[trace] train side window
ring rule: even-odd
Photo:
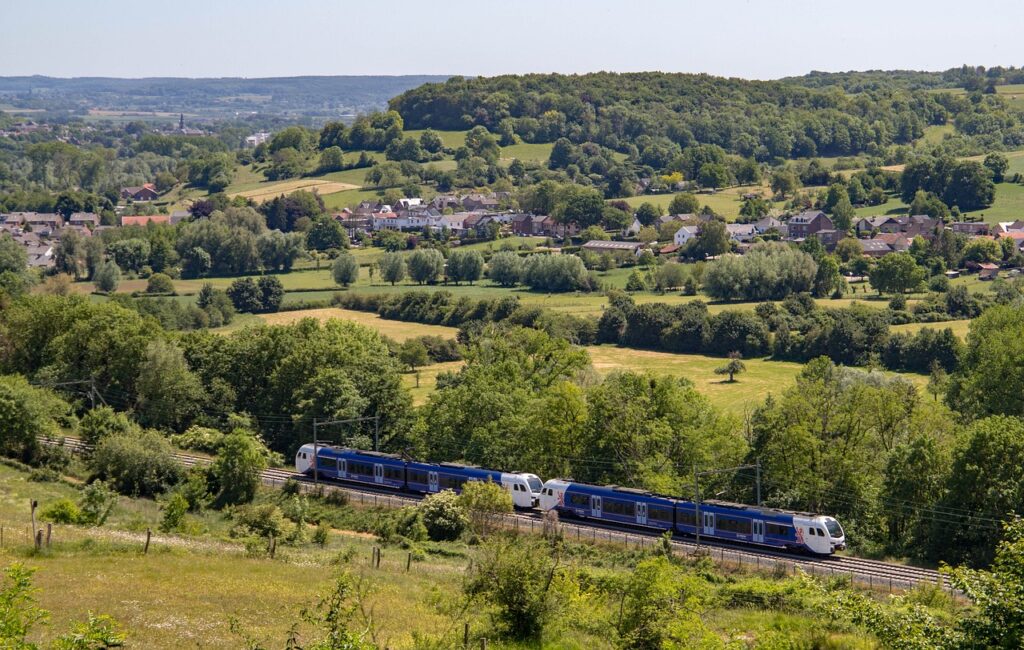
[[[812,535],[816,535],[816,532],[814,528],[809,528],[809,534]]]
[[[818,531],[818,535],[821,536],[825,536],[825,534],[823,530],[821,529],[817,529]]]

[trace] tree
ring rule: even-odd
[[[917,265],[916,260],[909,253],[901,252],[888,255],[881,258],[869,274],[871,285],[881,293],[903,293],[916,288],[922,283],[925,277],[925,271]]]
[[[561,209],[560,220],[564,223],[576,223],[582,228],[600,223],[605,205],[602,195],[594,189],[581,189],[573,192],[566,200]]]
[[[847,196],[842,196],[832,209],[832,216],[836,229],[842,232],[846,232],[850,230],[853,224],[853,221],[856,216],[856,212]]]
[[[201,382],[190,370],[181,349],[169,342],[157,338],[147,346],[145,357],[139,369],[137,384],[138,397],[136,407],[140,423],[145,426],[181,432],[199,412],[204,395]]]
[[[119,268],[113,261],[108,260],[99,267],[93,277],[93,283],[98,291],[106,293],[111,293],[117,290],[121,277]]]
[[[727,374],[729,376],[728,381],[730,383],[735,383],[734,375],[745,371],[746,369],[745,364],[742,362],[740,353],[736,352],[732,352],[729,356],[729,360],[726,364],[715,369],[715,374],[723,375]]]
[[[392,286],[401,281],[405,278],[407,269],[405,257],[402,253],[392,252],[383,255],[378,263],[380,269],[381,277],[385,282],[390,282]]]
[[[698,212],[700,208],[699,202],[696,196],[691,193],[679,193],[674,196],[668,207],[668,213],[673,215],[684,214],[694,214]]]
[[[319,162],[318,171],[325,173],[344,170],[344,162],[342,149],[337,146],[330,146],[322,151]]]
[[[634,216],[640,222],[642,226],[650,226],[654,223],[656,219],[662,215],[662,210],[657,206],[649,202],[643,202],[637,209]]]
[[[714,188],[719,188],[727,186],[730,181],[729,170],[724,164],[718,164],[708,163],[701,166],[698,172],[697,179],[698,183],[703,187]]]
[[[156,431],[148,429],[127,434],[115,433],[105,437],[98,443],[89,460],[89,465],[94,477],[105,480],[120,493],[135,496],[154,496],[165,491],[179,482],[184,476],[184,468],[173,454],[173,450],[167,440]]]
[[[285,293],[283,286],[279,278],[275,276],[261,276],[257,282],[257,288],[259,292],[260,302],[260,311],[269,313],[278,311],[283,300]]]
[[[447,266],[447,276],[457,284],[461,281],[466,281],[472,284],[482,276],[484,264],[483,256],[478,251],[472,250],[463,250],[455,249],[449,256]]]
[[[503,251],[492,256],[489,262],[487,274],[488,278],[504,287],[513,287],[519,281],[522,270],[523,262],[521,257],[513,251]]]
[[[436,131],[428,128],[421,133],[419,143],[422,149],[429,153],[438,153],[442,151],[444,147],[443,141]]]
[[[358,280],[359,270],[359,265],[354,256],[347,252],[341,252],[332,264],[332,276],[336,284],[346,287],[354,283]]]
[[[341,224],[330,216],[322,216],[315,219],[312,226],[306,236],[307,247],[312,250],[323,251],[333,249],[348,248],[348,238]]]
[[[1009,166],[1009,162],[1006,156],[997,152],[987,154],[983,162],[984,167],[988,169],[992,175],[992,179],[995,183],[999,183],[1003,182],[1005,174]]]
[[[825,255],[818,262],[816,276],[815,274],[813,293],[819,297],[825,297],[833,294],[838,291],[842,293],[843,281],[838,263],[834,257],[830,255]]]
[[[38,448],[40,437],[56,435],[59,430],[55,419],[70,414],[70,407],[49,390],[31,386],[26,379],[19,375],[0,375],[0,454],[30,460]]]
[[[975,567],[989,563],[992,559],[999,532],[997,526],[1013,512],[1021,512],[1024,507],[1024,425],[1019,418],[1004,416],[991,416],[972,422],[955,451],[945,487],[934,508],[948,521],[933,520],[927,551],[930,557],[952,563],[967,562]]]
[[[937,196],[933,193],[922,190],[918,190],[915,194],[912,202],[909,208],[909,213],[913,215],[921,214],[930,216],[935,219],[945,220],[950,217],[950,211],[947,205]]]
[[[730,250],[730,241],[728,232],[724,223],[716,219],[703,222],[699,227],[697,236],[688,245],[688,251],[691,257],[712,257],[720,255]]]
[[[788,195],[794,193],[800,186],[800,181],[796,174],[790,169],[777,170],[772,174],[770,186],[773,192],[784,198]]]
[[[962,255],[964,261],[982,262],[996,262],[1002,260],[1002,251],[998,241],[987,239],[977,238],[969,241],[963,248]]]
[[[414,338],[410,338],[403,342],[399,349],[398,357],[406,366],[415,371],[418,367],[423,366],[429,363],[428,353],[426,347],[422,341]]]
[[[251,502],[261,481],[261,475],[268,465],[263,446],[253,433],[239,428],[225,437],[217,456],[211,466],[211,475],[219,487],[217,502],[222,505],[233,505]]]
[[[494,606],[497,622],[506,635],[515,639],[537,638],[554,613],[551,600],[554,574],[557,568],[557,560],[549,555],[544,545],[532,540],[495,537],[483,545],[480,555],[464,589],[469,596],[482,598]]]
[[[169,276],[163,273],[155,273],[148,278],[146,292],[149,293],[155,293],[172,294],[175,290],[173,281]]]
[[[467,526],[468,522],[465,512],[459,499],[455,492],[451,490],[444,490],[437,493],[426,496],[418,507],[430,539],[436,541],[451,541],[459,538]]]
[[[1024,358],[1024,312],[1019,307],[998,305],[989,308],[971,322],[965,350],[957,370],[951,377],[947,397],[950,406],[973,418],[994,414],[1002,414],[1024,417],[1024,366],[1019,360]]]
[[[467,514],[470,522],[470,527],[475,534],[486,537],[500,517],[513,511],[513,501],[510,493],[500,484],[490,481],[470,481],[465,484],[459,497],[460,503]]]
[[[420,248],[413,252],[408,259],[408,269],[410,278],[420,284],[432,284],[438,281],[444,273],[445,260],[441,252],[435,249],[424,249]]]
[[[9,232],[0,232],[0,273],[7,271],[14,273],[24,273],[29,264],[29,256],[24,247],[16,242]]]
[[[133,422],[123,413],[115,411],[110,407],[104,405],[90,410],[80,418],[77,432],[79,437],[87,444],[95,446],[103,439],[112,434],[128,434],[139,430],[138,425]]]

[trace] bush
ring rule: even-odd
[[[263,504],[259,505],[247,505],[234,508],[232,514],[235,524],[231,533],[236,536],[253,535],[261,537],[271,537],[280,538],[285,525],[285,518],[280,508],[273,504]]]
[[[449,541],[457,539],[464,531],[468,523],[467,517],[456,493],[450,490],[446,490],[427,496],[419,506],[423,524],[430,539],[436,541]]]
[[[268,464],[264,446],[254,435],[243,430],[237,430],[226,437],[211,468],[211,472],[219,487],[218,501],[222,504],[236,504],[252,501],[260,481],[260,475]]]
[[[80,503],[81,514],[79,518],[79,523],[88,524],[99,526],[103,525],[117,503],[117,494],[108,488],[104,481],[95,481],[85,486]]]
[[[151,293],[169,294],[174,293],[175,289],[172,279],[167,275],[163,273],[156,273],[148,277],[146,292]]]
[[[950,284],[948,277],[943,274],[937,275],[930,278],[928,284],[928,290],[936,292],[945,292],[949,290]]]
[[[140,428],[124,414],[117,412],[107,406],[102,406],[91,410],[84,415],[79,422],[78,429],[78,436],[86,443],[94,446],[110,435],[117,434],[136,434]]]
[[[189,501],[179,490],[171,493],[162,506],[163,514],[159,528],[163,532],[171,532],[178,529],[184,520],[185,515],[189,509]]]
[[[41,511],[40,516],[41,520],[61,524],[78,524],[82,517],[81,509],[70,499],[63,498],[52,503]]]
[[[173,451],[166,439],[155,431],[145,430],[135,434],[114,433],[106,437],[97,445],[90,460],[90,466],[95,477],[109,481],[112,487],[120,493],[135,496],[154,496],[163,492],[180,481],[184,476],[184,468],[173,456]]]
[[[215,453],[223,442],[226,435],[218,430],[206,427],[197,426],[193,426],[181,434],[171,436],[171,442],[176,446],[180,448],[208,453]]]

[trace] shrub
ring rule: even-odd
[[[95,477],[109,481],[112,487],[120,493],[136,496],[154,496],[165,491],[183,478],[185,469],[172,455],[172,449],[164,437],[152,430],[145,430],[135,434],[118,433],[107,436],[97,446],[90,460],[90,466]]]
[[[165,294],[174,293],[175,289],[172,279],[167,275],[163,273],[156,273],[148,277],[146,293],[163,293]]]
[[[218,501],[222,504],[235,504],[248,502],[253,499],[260,481],[260,475],[267,466],[267,460],[264,447],[254,435],[242,430],[237,430],[226,437],[211,468],[211,472],[219,487]]]
[[[91,410],[82,417],[78,426],[78,435],[86,443],[95,446],[108,436],[114,434],[133,434],[138,432],[138,426],[130,420],[125,414],[117,412],[108,406],[102,406]]]
[[[950,284],[948,277],[943,274],[930,277],[928,284],[928,290],[936,292],[945,292],[949,290]]]
[[[61,524],[76,524],[81,520],[82,514],[80,509],[74,502],[69,499],[63,498],[54,502],[42,510],[40,516],[41,520]]]
[[[209,453],[215,453],[225,439],[226,435],[218,430],[206,427],[193,426],[181,434],[171,436],[171,441],[175,446],[185,449],[199,451]]]
[[[232,530],[232,534],[237,536],[244,535],[254,535],[267,538],[271,537],[280,538],[285,525],[285,518],[280,508],[273,504],[262,504],[260,505],[247,505],[234,508],[232,514],[235,524]]]
[[[330,526],[325,521],[321,521],[314,531],[312,541],[322,548],[326,546],[329,540]]]
[[[79,518],[79,523],[88,524],[99,526],[103,525],[116,505],[118,499],[117,494],[108,488],[104,481],[94,481],[84,488],[80,504],[81,514]]]
[[[179,491],[174,491],[169,496],[162,506],[163,514],[159,528],[162,532],[170,532],[178,529],[189,509],[189,500]]]
[[[419,504],[419,509],[423,523],[431,540],[438,541],[449,541],[457,539],[464,531],[468,523],[466,515],[456,493],[450,490],[446,490],[428,496]]]

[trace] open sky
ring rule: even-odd
[[[238,0],[177,0],[155,4],[124,0],[26,0],[7,2],[0,18],[0,75],[246,77],[309,75],[430,74],[494,75],[504,73],[662,70],[767,79],[821,70],[909,69],[940,70],[966,63],[989,66],[1024,64],[1024,38],[1020,37],[1024,6],[1020,0],[861,0],[841,3],[816,0]]]

